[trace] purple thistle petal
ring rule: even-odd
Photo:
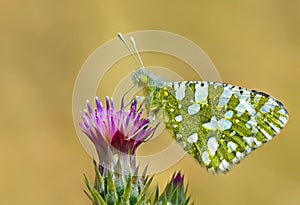
[[[107,111],[110,110],[109,98],[107,96],[106,98],[106,109]]]
[[[114,105],[113,100],[114,99],[110,98],[110,102],[111,108],[114,112],[115,109]]]
[[[138,123],[142,114],[143,109],[142,109],[137,113],[136,118],[134,122],[135,124],[139,124]]]
[[[121,109],[123,112],[124,108],[124,95],[121,100]]]
[[[85,116],[85,112],[81,111],[80,110],[80,115],[82,119],[83,120]]]
[[[100,116],[99,117],[99,112],[95,109],[94,113],[96,124],[99,124]]]
[[[79,124],[82,130],[86,130],[86,128],[84,124],[80,122]]]
[[[83,120],[84,122],[85,127],[87,128],[91,127],[89,125],[89,123],[88,119],[84,116]]]
[[[149,123],[149,120],[143,119],[142,118],[139,122],[140,124],[138,125],[142,127],[143,125],[144,127],[144,125]]]
[[[89,100],[86,100],[87,105],[88,109],[88,112],[91,116],[93,113],[93,111],[90,104]]]
[[[113,118],[113,116],[111,116],[111,134],[115,133],[116,131],[116,129],[115,124],[116,122]]]
[[[99,134],[97,138],[102,138],[104,137],[101,137],[105,135],[105,131],[103,127],[103,124],[97,124],[96,130]]]
[[[126,118],[124,126],[127,127],[128,127],[128,126],[130,119],[130,113],[124,117],[126,117]]]
[[[138,101],[134,100],[132,102],[130,111],[133,113],[136,113],[136,110],[137,102]]]
[[[98,112],[102,112],[103,110],[103,106],[101,102],[100,103],[97,96],[95,99],[95,100]]]

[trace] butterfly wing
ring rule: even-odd
[[[186,82],[175,82],[169,83],[157,91],[151,103],[158,105],[159,103],[165,117],[166,127],[171,130],[173,136],[182,146],[188,153],[198,160],[200,164],[207,168],[211,172],[227,172],[231,166],[237,163],[243,158],[257,148],[277,135],[286,124],[288,120],[288,115],[287,111],[281,103],[267,94],[230,85],[220,83],[200,81],[188,81]]]

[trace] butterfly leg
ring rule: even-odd
[[[136,101],[140,103],[140,105],[138,109],[138,112],[143,105],[145,101],[145,97],[141,96],[136,96],[130,100],[129,103],[128,102],[125,106],[126,109],[130,104],[131,106],[132,102]]]

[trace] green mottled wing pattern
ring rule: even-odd
[[[153,89],[150,103],[150,107],[159,107],[163,112],[166,125],[178,143],[203,166],[210,172],[225,172],[229,170],[231,166],[237,163],[248,154],[277,135],[286,124],[288,120],[288,115],[287,111],[281,103],[267,94],[226,84],[212,82],[198,81],[187,81],[185,82],[171,82],[160,88]]]

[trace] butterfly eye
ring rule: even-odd
[[[147,86],[149,84],[149,80],[148,76],[144,75],[142,75],[141,77],[140,75],[139,84],[141,86]]]

